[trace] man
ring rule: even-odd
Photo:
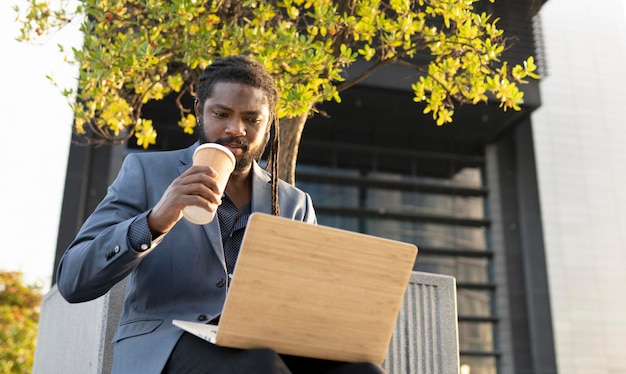
[[[272,175],[261,169],[257,163],[268,141],[272,123],[278,135],[276,112],[277,94],[272,77],[258,64],[244,57],[236,56],[218,61],[207,67],[198,81],[194,108],[198,121],[199,143],[214,142],[229,148],[235,156],[237,163],[224,191],[219,191],[214,178],[216,174],[210,167],[192,166],[192,155],[198,143],[182,150],[128,155],[106,196],[87,220],[59,263],[57,282],[60,293],[69,302],[82,302],[98,298],[120,281],[127,278],[125,302],[119,326],[114,338],[113,373],[238,373],[341,372],[381,372],[379,367],[368,363],[350,364],[278,355],[269,349],[241,350],[215,346],[186,333],[171,324],[173,319],[204,321],[208,323],[217,323],[224,303],[231,275],[249,215],[253,212],[271,213],[314,224],[316,219],[310,195],[277,179],[277,136],[273,142],[271,155]],[[207,225],[195,225],[182,218],[182,208],[192,205],[218,212],[215,219]]]

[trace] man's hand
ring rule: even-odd
[[[163,195],[158,203],[152,210],[148,217],[148,225],[154,237],[167,232],[182,218],[182,210],[187,206],[193,205],[203,208],[211,212],[215,211],[221,202],[221,198],[223,191],[219,191],[215,178],[217,174],[213,169],[207,166],[193,166],[172,182]]]

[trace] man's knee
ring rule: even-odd
[[[237,357],[239,362],[242,363],[243,361],[247,362],[246,367],[246,373],[263,373],[286,374],[291,372],[277,353],[271,349],[263,348],[259,348],[257,349],[250,349],[241,351]]]
[[[385,374],[385,371],[378,365],[372,363],[364,362],[362,363],[347,363],[336,368],[327,374]]]

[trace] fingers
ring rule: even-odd
[[[172,182],[163,195],[148,217],[148,222],[151,230],[155,233],[164,233],[170,230],[182,217],[182,209],[187,206],[193,205],[214,212],[221,203],[222,192],[216,182],[217,173],[209,167],[203,166],[193,166],[182,174]]]
[[[209,167],[203,166],[194,166],[184,173],[171,184],[174,185],[181,189],[181,193],[185,195],[195,195],[200,196],[214,203],[220,203],[219,199],[216,200],[216,196],[220,198],[223,191],[220,190],[215,178],[219,175],[214,170]]]

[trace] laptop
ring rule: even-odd
[[[350,362],[369,362],[381,364],[385,359],[418,250],[415,245],[320,225],[316,225],[256,212],[250,216],[221,317],[218,326],[174,319],[173,324],[216,345],[238,348],[270,348],[281,354]]]

